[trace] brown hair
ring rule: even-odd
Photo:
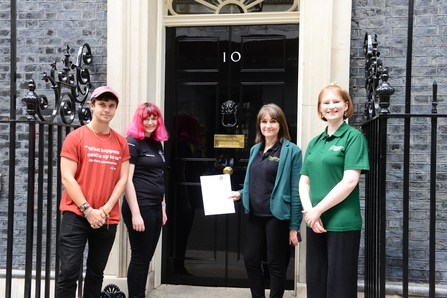
[[[268,114],[271,118],[277,120],[280,126],[278,134],[278,139],[282,144],[284,139],[291,140],[288,127],[287,121],[284,113],[282,109],[275,104],[271,103],[262,106],[258,113],[256,123],[256,132],[255,143],[265,142],[265,136],[261,132],[260,128],[260,124],[264,116]]]
[[[354,111],[352,99],[347,91],[339,86],[334,84],[331,84],[324,88],[323,88],[319,94],[318,99],[317,112],[319,116],[323,121],[328,121],[321,115],[320,111],[320,107],[322,99],[328,92],[332,92],[333,93],[342,99],[343,101],[348,103],[348,108],[344,114],[343,118],[346,119],[352,116]]]

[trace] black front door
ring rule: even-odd
[[[165,121],[171,137],[164,145],[168,164],[166,197],[168,214],[168,222],[163,231],[163,249],[162,282],[195,285],[248,287],[243,260],[243,251],[246,216],[241,205],[236,203],[236,212],[232,214],[205,216],[201,195],[200,176],[222,174],[223,170],[232,172],[231,180],[233,190],[238,190],[242,186],[250,148],[254,145],[256,116],[261,106],[267,103],[276,103],[285,111],[292,136],[296,137],[297,125],[298,24],[220,27],[195,27],[167,28],[165,109]],[[288,272],[288,288],[293,289],[293,250]]]

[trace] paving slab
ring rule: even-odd
[[[168,285],[164,284],[150,292],[147,298],[211,298],[209,297],[216,298],[251,298],[250,290],[247,288],[234,288],[212,287],[187,286],[183,285]],[[294,291],[286,291],[283,298],[296,298],[294,295]],[[266,296],[267,298],[270,290],[266,290]]]

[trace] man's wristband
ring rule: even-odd
[[[92,211],[94,209],[92,208],[91,207],[87,214],[84,215],[85,218],[87,218]]]
[[[101,207],[101,209],[103,212],[107,220],[109,217],[109,213],[107,213],[104,207]]]

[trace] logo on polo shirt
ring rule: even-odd
[[[334,145],[330,147],[329,150],[330,151],[339,151],[345,148],[342,146],[336,146]]]
[[[280,161],[280,158],[272,156],[270,156],[269,155],[268,160],[278,162]]]

